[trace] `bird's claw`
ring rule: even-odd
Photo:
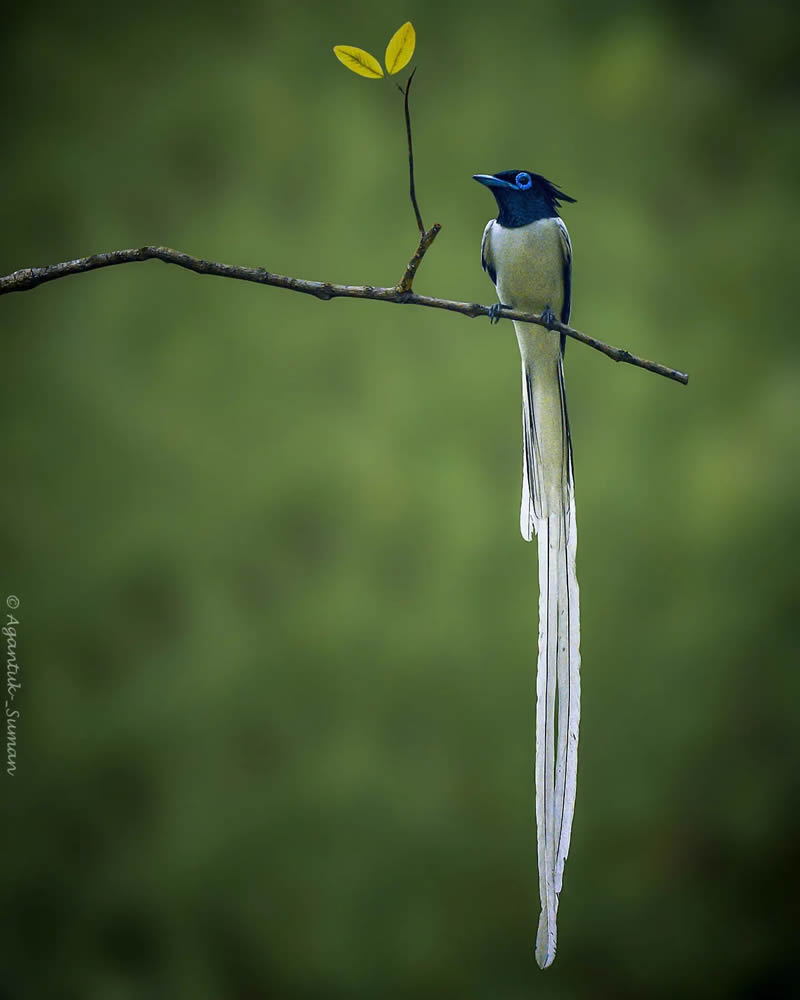
[[[502,309],[512,307],[499,303],[494,303],[489,309],[489,314],[490,324],[497,324],[501,318],[501,313]]]
[[[541,318],[544,324],[547,328],[551,328],[556,321],[556,317],[548,303],[545,307],[541,314]]]

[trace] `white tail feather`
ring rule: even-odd
[[[561,356],[554,366],[523,361],[523,485],[520,525],[523,536],[529,541],[535,531],[538,541],[540,598],[537,676],[536,770],[536,811],[541,913],[536,945],[536,960],[545,969],[555,958],[557,939],[556,917],[566,858],[569,850],[576,789],[578,736],[580,709],[579,596],[575,565],[577,539],[571,454]]]

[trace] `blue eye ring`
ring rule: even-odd
[[[530,176],[527,172],[522,172],[516,175],[515,181],[516,185],[519,190],[527,190],[531,188],[532,184],[532,180]]]

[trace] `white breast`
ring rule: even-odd
[[[559,223],[556,219],[544,219],[516,228],[505,228],[494,222],[488,235],[488,253],[497,275],[497,289],[501,302],[515,308],[538,313],[549,305],[556,317],[560,316],[563,299],[563,275],[564,261]]]

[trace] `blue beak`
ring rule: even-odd
[[[477,175],[473,175],[473,179],[488,187],[499,188],[507,188],[516,190],[515,186],[509,182],[491,175],[475,174]]]

